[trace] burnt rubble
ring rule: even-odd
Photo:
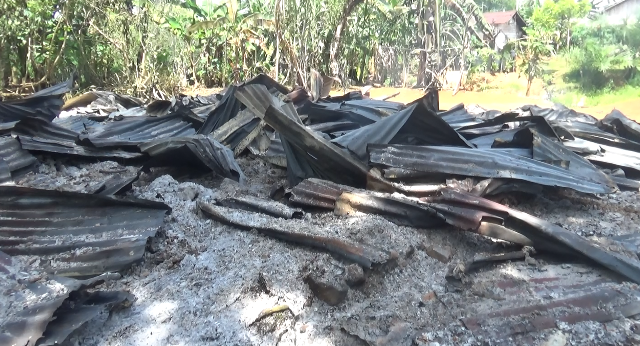
[[[563,323],[571,325],[588,321],[603,323],[639,315],[640,253],[637,234],[611,234],[595,239],[545,219],[544,213],[529,214],[503,202],[513,198],[541,198],[570,195],[587,207],[600,199],[640,189],[640,125],[616,110],[601,120],[561,107],[547,109],[529,105],[506,113],[465,108],[462,104],[442,112],[436,90],[409,104],[370,99],[355,91],[339,97],[328,96],[319,77],[309,91],[299,88],[291,90],[266,75],[261,75],[208,97],[179,95],[149,102],[109,92],[93,91],[62,102],[62,97],[72,89],[72,79],[19,100],[0,102],[0,185],[0,224],[0,275],[6,276],[5,320],[0,320],[0,344],[45,345],[60,343],[100,313],[130,306],[136,298],[122,289],[106,290],[103,282],[129,276],[141,264],[181,267],[188,256],[162,253],[166,242],[189,243],[189,239],[171,239],[172,221],[185,216],[172,213],[172,202],[201,223],[199,233],[222,227],[243,230],[257,242],[275,241],[289,251],[322,258],[308,260],[296,279],[300,286],[331,308],[342,309],[354,295],[377,296],[375,283],[395,274],[423,252],[432,267],[439,269],[447,289],[422,293],[419,307],[441,305],[461,316],[459,320],[467,335],[501,342],[518,335],[520,341]],[[458,243],[436,244],[422,242],[405,250],[390,239],[384,245],[341,227],[327,231],[322,221],[330,216],[346,224],[373,217],[424,236],[436,231],[467,236],[477,243],[499,244],[505,251],[481,252],[465,259],[457,255]],[[340,331],[369,344],[387,344],[399,338],[410,344],[439,340],[423,325],[414,327],[409,320],[380,317],[377,331],[366,330],[355,316],[338,321]],[[521,262],[533,268],[546,261],[561,266],[578,263],[592,271],[573,283],[570,270],[517,279],[485,279],[496,286],[490,289],[475,286],[474,279],[504,262]],[[296,319],[303,308],[277,301],[246,326],[259,329],[279,318]],[[153,187],[164,172],[184,180],[217,179],[213,189],[184,183],[170,191],[180,202]],[[456,294],[481,291],[482,298],[471,309],[456,301]],[[287,170],[272,186],[258,186],[254,177],[274,175],[273,170]],[[274,294],[261,273],[258,286],[240,290]],[[63,188],[51,170],[66,173],[75,189]],[[456,328],[457,318],[442,323],[441,328]],[[87,172],[88,165],[105,165],[96,172]],[[268,200],[256,190],[271,190]],[[93,174],[91,181],[80,181],[83,175]],[[527,288],[532,296],[518,300]],[[144,198],[135,190],[149,188]],[[203,249],[189,248],[186,252],[196,254]],[[244,172],[257,165],[261,172]]]

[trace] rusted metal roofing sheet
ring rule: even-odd
[[[27,151],[22,149],[19,142],[15,139],[10,137],[0,137],[0,183],[12,180],[33,168],[37,162],[37,159]]]
[[[615,186],[611,186],[576,175],[563,168],[524,157],[498,149],[475,149],[459,147],[416,146],[394,145],[383,145],[371,144],[368,148],[370,156],[370,163],[383,169],[394,168],[411,171],[411,178],[426,177],[437,175],[453,175],[492,178],[500,178],[517,179],[548,186],[564,187],[587,193],[610,193],[615,191]],[[406,173],[394,174],[390,172],[385,174],[386,178],[397,180],[405,179]]]
[[[62,344],[73,331],[100,314],[119,307],[125,307],[131,304],[135,298],[130,294],[123,291],[112,291],[88,290],[105,281],[119,278],[118,274],[105,274],[86,280],[77,280],[64,277],[48,275],[41,275],[34,278],[25,276],[34,272],[34,267],[27,268],[20,266],[19,262],[0,251],[0,285],[4,292],[11,291],[11,295],[5,297],[4,302],[9,301],[8,305],[0,306],[0,345],[42,346]]]
[[[88,134],[79,134],[80,143],[100,148],[107,147],[123,147],[136,148],[139,144],[158,139],[193,135],[196,132],[191,123],[185,121],[183,113],[178,112],[161,117],[137,117],[125,118],[119,121],[110,122],[98,125],[92,127],[92,132]]]
[[[152,157],[144,166],[149,167],[185,165],[198,167],[205,170],[210,170],[219,175],[225,177],[241,182],[245,181],[245,177],[241,169],[235,160],[233,152],[228,148],[213,139],[209,136],[199,135],[195,135],[187,137],[168,138],[151,141],[140,145],[140,150]]]
[[[139,152],[133,152],[116,149],[88,147],[76,144],[79,134],[71,130],[39,118],[26,118],[17,123],[12,132],[20,142],[22,148],[31,151],[38,151],[52,153],[80,156],[110,158],[135,159],[145,155]]]
[[[515,210],[495,202],[469,194],[446,188],[441,190],[439,195],[420,199],[428,206],[442,216],[447,223],[468,231],[478,232],[484,228],[497,228],[505,234],[511,232],[529,240],[536,249],[589,260],[618,274],[635,283],[640,283],[640,262],[635,258],[631,258],[608,250],[580,236],[561,227],[526,213]],[[489,233],[485,235],[493,236]]]
[[[116,199],[111,197],[80,193],[17,187],[0,187],[0,250],[12,256],[37,256],[45,271],[53,274],[74,277],[85,277],[98,275],[106,272],[122,270],[142,259],[148,237],[153,236],[163,222],[164,216],[170,209],[166,204],[138,199]]]
[[[291,189],[291,196],[288,200],[293,204],[302,206],[320,208],[334,210],[337,198],[345,191],[353,191],[354,188],[319,179],[312,178],[304,180]]]
[[[555,270],[541,277],[510,279],[501,278],[483,283],[492,287],[499,293],[501,300],[497,302],[490,299],[481,299],[469,305],[452,306],[451,310],[458,311],[463,316],[460,320],[466,328],[478,337],[487,338],[497,343],[511,344],[513,340],[509,337],[556,328],[559,321],[570,325],[584,321],[607,322],[638,314],[640,293],[637,288],[631,285],[618,283],[610,279],[588,275],[581,277],[565,277],[565,273]],[[530,343],[521,344],[535,344],[534,339]]]

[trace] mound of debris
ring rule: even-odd
[[[279,344],[349,345],[532,344],[558,345],[638,342],[636,316],[640,314],[640,239],[637,203],[640,186],[640,125],[616,110],[601,120],[559,106],[551,110],[528,105],[506,113],[460,106],[441,112],[436,90],[407,105],[369,98],[358,92],[321,99],[318,90],[289,89],[264,74],[214,95],[193,97],[182,95],[150,102],[109,92],[90,92],[62,102],[63,95],[71,91],[71,80],[18,100],[0,103],[0,309],[0,343],[4,345],[101,344]]]

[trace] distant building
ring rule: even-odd
[[[610,4],[602,9],[602,13],[605,18],[610,22],[618,23],[623,22],[632,17],[636,17],[640,12],[640,0],[623,0]]]
[[[489,12],[483,14],[485,21],[494,28],[494,40],[493,45],[496,49],[501,50],[507,42],[522,38],[525,34],[524,28],[526,27],[526,23],[515,9],[511,11],[497,12]],[[627,0],[630,1],[640,1],[640,0]]]

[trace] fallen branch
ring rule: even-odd
[[[396,257],[392,253],[376,248],[350,244],[340,239],[334,238],[294,232],[278,228],[278,223],[277,219],[263,215],[260,215],[266,219],[263,223],[251,224],[249,220],[255,219],[255,213],[240,211],[199,202],[198,207],[204,214],[217,221],[247,230],[255,230],[267,236],[295,244],[303,245],[326,251],[339,256],[345,259],[359,264],[364,267],[369,268],[374,264],[382,264]]]
[[[261,311],[258,316],[254,321],[249,324],[249,326],[251,326],[256,323],[267,317],[276,313],[287,311],[291,311],[288,305],[284,304],[280,305],[278,305],[271,308],[268,308]]]

